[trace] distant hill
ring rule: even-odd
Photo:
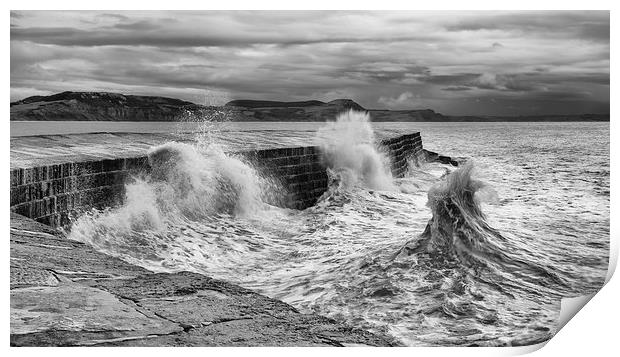
[[[429,109],[426,110],[399,110],[395,111],[385,110],[371,110],[369,111],[373,121],[378,122],[392,121],[393,122],[548,122],[595,121],[610,121],[610,114],[587,114],[565,115],[548,115],[526,116],[446,116]]]
[[[325,103],[317,100],[304,101],[292,102],[268,101],[254,100],[234,100],[225,104],[225,106],[230,107],[258,108],[279,107],[303,107],[318,106],[325,105]]]
[[[174,121],[187,116],[196,115],[205,108],[193,103],[177,99],[152,96],[140,96],[103,92],[64,92],[48,96],[33,96],[10,104],[10,113],[11,120],[44,120],[109,121]]]
[[[369,112],[373,121],[378,122],[396,121],[405,122],[446,122],[509,121],[609,121],[609,114],[550,115],[542,116],[445,116],[430,109],[410,110],[384,110],[366,109],[351,99],[338,99],[327,102],[315,100],[291,102],[252,100],[234,100],[222,106],[205,106],[178,99],[153,96],[142,96],[103,92],[63,92],[48,96],[34,96],[10,103],[10,119],[28,121],[198,121],[206,120],[255,121],[322,121],[333,120],[339,113],[351,109]]]
[[[338,99],[326,103],[321,101],[314,100],[310,101],[292,102],[267,101],[249,100],[236,100],[226,103],[224,107],[235,111],[240,121],[324,121],[335,118],[341,112],[352,109],[360,111],[365,111],[367,110],[351,99]]]

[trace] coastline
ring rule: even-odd
[[[304,314],[287,304],[229,283],[191,272],[155,273],[99,252],[84,243],[68,240],[60,230],[53,228],[67,224],[66,213],[77,208],[81,210],[118,204],[120,200],[110,201],[109,197],[122,198],[122,191],[129,172],[147,169],[148,161],[144,155],[146,147],[171,138],[162,135],[132,134],[129,138],[136,146],[130,147],[124,142],[110,143],[112,136],[96,134],[98,141],[87,135],[74,135],[73,148],[67,148],[68,136],[62,136],[63,149],[41,149],[54,141],[50,136],[18,138],[23,145],[12,144],[11,177],[11,338],[11,346],[275,346],[398,346],[402,344],[392,337],[360,330],[316,314]],[[294,190],[290,205],[302,209],[313,204],[328,186],[319,153],[315,147],[279,147],[250,150],[242,153],[262,169],[281,177],[289,191]],[[423,150],[419,132],[382,140],[382,145],[392,158],[392,171],[397,176],[403,176],[411,159],[438,158]],[[98,152],[101,157],[94,157],[75,148],[81,147],[94,154],[97,143],[105,143],[111,150]],[[99,188],[112,189],[109,193],[84,200],[83,195]],[[56,154],[40,156],[46,150]],[[113,148],[124,153],[119,157]]]

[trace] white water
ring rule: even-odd
[[[117,249],[124,251],[133,249],[155,259],[155,269],[170,269],[158,265],[167,263],[164,257],[172,256],[159,244],[158,240],[175,244],[169,233],[177,226],[216,219],[220,216],[233,217],[243,217],[258,216],[265,211],[267,206],[263,201],[274,190],[273,185],[269,180],[261,178],[251,166],[237,158],[228,155],[217,145],[198,145],[194,146],[182,143],[167,143],[148,150],[148,159],[153,170],[148,177],[135,177],[126,186],[125,202],[121,207],[100,211],[94,210],[84,215],[72,225],[70,238],[86,241],[98,249],[112,255],[118,255]],[[146,257],[140,254],[128,259],[137,264],[145,264],[140,260]],[[181,271],[184,265],[172,269]],[[140,237],[138,241],[134,241],[135,237]],[[147,251],[155,248],[155,252]]]
[[[543,131],[533,131],[519,123],[499,128],[495,123],[482,129],[474,124],[439,127],[423,136],[427,148],[448,155],[473,157],[479,174],[466,170],[454,175],[445,176],[454,168],[439,164],[427,164],[412,170],[406,179],[391,179],[380,150],[375,146],[371,124],[363,117],[349,114],[317,131],[314,135],[321,143],[335,180],[329,191],[316,206],[301,212],[270,206],[264,197],[280,192],[274,184],[256,174],[251,166],[204,142],[196,146],[171,144],[151,150],[151,157],[174,156],[174,160],[162,160],[161,172],[127,185],[127,203],[121,208],[87,214],[75,224],[70,237],[91,244],[100,250],[155,271],[191,270],[230,281],[290,303],[303,311],[314,311],[370,330],[389,333],[409,345],[498,345],[537,343],[552,336],[559,307],[558,295],[576,295],[599,288],[605,276],[609,237],[609,195],[608,146],[591,147],[585,143],[605,140],[605,127],[586,130],[577,123],[559,126],[535,125]],[[446,249],[427,249],[427,240]],[[567,166],[559,158],[571,161]]]
[[[375,137],[370,122],[370,116],[366,113],[350,110],[339,115],[335,122],[329,122],[317,131],[315,142],[321,147],[324,159],[328,167],[344,178],[348,185],[353,185],[358,181],[367,188],[392,191],[396,190],[390,169],[389,158],[377,150]]]

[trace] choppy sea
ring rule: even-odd
[[[74,223],[69,237],[93,245],[96,249],[157,272],[190,270],[235,283],[289,303],[304,312],[316,312],[367,330],[390,334],[408,346],[459,345],[499,346],[533,344],[549,339],[555,333],[561,298],[592,293],[602,286],[608,269],[610,212],[609,123],[373,123],[361,114],[350,113],[331,123],[254,123],[257,137],[274,135],[281,128],[319,144],[330,157],[330,186],[317,205],[302,211],[281,208],[268,204],[281,189],[268,177],[262,177],[251,164],[227,152],[225,143],[206,135],[198,145],[169,143],[151,149],[149,155],[171,154],[175,162],[159,167],[152,176],[137,177],[127,184],[126,203],[121,207],[87,213]],[[377,137],[403,134],[420,130],[425,148],[459,160],[459,168],[436,163],[413,165],[405,178],[392,178]]]

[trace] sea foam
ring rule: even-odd
[[[337,173],[349,184],[360,183],[364,186],[371,189],[391,191],[396,190],[390,170],[389,158],[378,150],[378,146],[375,143],[375,138],[368,113],[350,110],[340,114],[334,122],[329,122],[316,132],[316,139],[321,149],[326,167]]]

